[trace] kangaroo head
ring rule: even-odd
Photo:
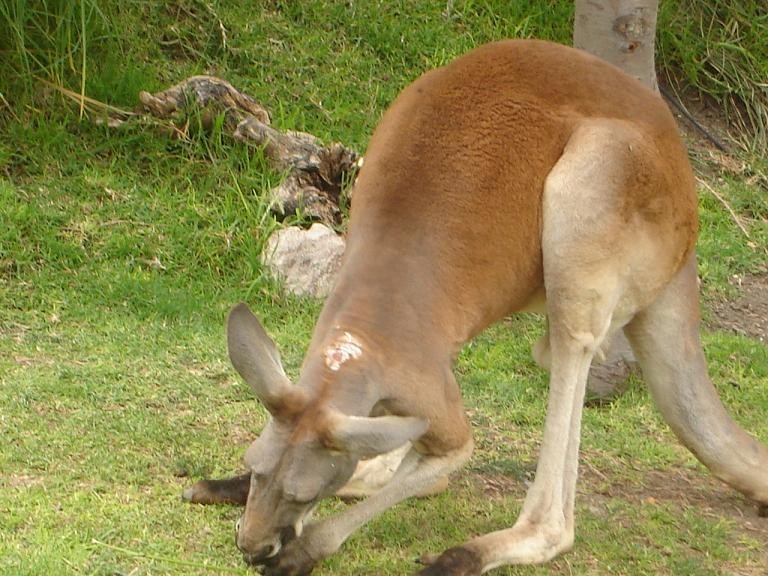
[[[305,522],[321,498],[332,495],[350,479],[359,460],[383,454],[421,436],[429,425],[422,419],[398,416],[353,416],[345,414],[315,398],[304,388],[292,385],[282,368],[278,350],[261,325],[245,304],[239,304],[231,311],[228,322],[228,345],[231,360],[236,369],[249,384],[272,416],[259,438],[250,446],[245,459],[251,470],[251,484],[244,514],[238,523],[237,544],[248,563],[261,564],[277,554],[285,543],[301,534]],[[355,349],[343,338],[338,347],[326,351],[325,364],[332,378],[344,378],[342,364],[355,356]]]

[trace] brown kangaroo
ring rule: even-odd
[[[434,484],[468,460],[474,445],[452,366],[462,345],[494,321],[522,309],[546,312],[549,330],[534,349],[534,358],[551,372],[549,401],[536,474],[516,523],[449,549],[421,571],[422,575],[476,575],[506,564],[544,562],[573,547],[574,506],[583,397],[590,362],[606,338],[621,329],[629,337],[655,401],[677,436],[714,474],[761,505],[768,505],[768,448],[744,432],[726,412],[708,376],[700,342],[696,265],[697,207],[694,178],[672,114],[657,96],[616,68],[581,51],[542,41],[515,40],[488,44],[414,81],[393,103],[375,131],[354,191],[347,248],[342,269],[317,323],[299,381],[293,386],[283,372],[275,346],[244,303],[233,308],[227,328],[231,361],[273,416],[245,457],[250,473],[227,481],[203,481],[184,492],[187,499],[199,502],[230,500],[247,504],[237,531],[237,545],[249,563],[265,565],[268,575],[307,575],[320,560],[336,551],[351,533],[375,515]],[[410,447],[389,484],[336,516],[314,522],[307,521],[319,499],[336,493],[351,477],[358,463],[410,443]]]

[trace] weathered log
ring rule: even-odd
[[[341,224],[341,195],[346,181],[356,169],[360,157],[356,152],[338,143],[326,147],[315,137],[307,133],[291,131],[282,133],[252,117],[241,121],[234,133],[235,138],[260,146],[275,169],[287,171],[287,175],[281,184],[270,192],[274,212],[279,216],[300,214],[314,221],[319,221],[331,225]]]
[[[194,106],[201,108],[214,107],[225,114],[225,125],[234,130],[238,123],[248,117],[252,117],[265,124],[270,124],[270,118],[267,110],[249,96],[240,92],[229,83],[221,79],[210,76],[193,76],[163,91],[153,94],[141,90],[139,98],[145,107],[152,115],[163,118],[167,118],[174,115],[178,112],[183,112]]]
[[[209,127],[217,114],[224,114],[224,127],[237,139],[261,148],[273,169],[287,173],[284,181],[270,192],[270,200],[275,214],[279,217],[298,214],[309,220],[322,222],[334,227],[341,223],[342,212],[340,207],[343,188],[356,170],[360,156],[354,151],[338,143],[327,146],[311,134],[293,131],[281,132],[270,126],[270,118],[267,110],[246,94],[240,92],[226,81],[210,76],[193,76],[168,89],[155,94],[140,92],[140,99],[146,110],[152,115],[163,118],[176,117],[193,108],[204,110],[203,125]]]

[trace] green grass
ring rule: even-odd
[[[768,77],[768,11],[761,0],[747,0],[740,2],[725,0],[688,0],[684,2],[660,2],[659,29],[659,57],[665,72],[673,78],[681,78],[717,103],[724,112],[735,139],[748,149],[764,155],[768,146],[768,87],[759,79]]]
[[[261,196],[278,181],[258,153],[219,134],[193,132],[189,141],[173,140],[157,126],[139,123],[112,130],[97,124],[37,77],[123,108],[135,106],[139,89],[158,90],[194,73],[222,75],[269,107],[279,127],[304,130],[363,149],[384,107],[413,77],[477,44],[505,36],[536,36],[569,41],[571,2],[456,2],[449,18],[444,17],[445,2],[124,2],[0,2],[0,284],[0,574],[249,574],[232,542],[237,508],[187,506],[179,501],[180,490],[194,479],[237,471],[244,448],[264,424],[265,414],[228,364],[222,327],[230,305],[244,298],[257,310],[279,344],[290,376],[296,376],[320,304],[290,297],[264,275],[258,258],[266,236],[276,227]],[[750,510],[738,495],[714,482],[674,439],[653,408],[641,383],[636,380],[625,395],[607,407],[586,409],[576,550],[545,566],[502,569],[498,574],[763,574],[768,568],[762,532],[749,531],[735,510]],[[462,353],[456,368],[476,430],[477,454],[447,494],[401,505],[365,527],[316,572],[321,575],[402,574],[413,571],[413,558],[513,522],[535,463],[544,412],[547,377],[530,360],[529,348],[542,329],[537,318],[525,316],[503,322],[476,339]],[[702,192],[700,254],[703,289],[709,298],[732,292],[727,280],[734,274],[765,272],[768,231],[764,190],[734,175],[713,184],[746,224],[751,238],[746,239],[714,196]],[[716,333],[704,335],[713,378],[738,420],[768,442],[768,357],[765,346],[737,336]],[[705,54],[692,42],[677,67],[686,70]],[[683,17],[663,3],[665,23]],[[672,491],[683,477],[691,490]]]

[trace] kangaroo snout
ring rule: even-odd
[[[296,533],[293,527],[287,527],[280,530],[279,535],[273,538],[260,540],[254,540],[242,535],[240,530],[242,523],[242,518],[236,522],[236,545],[243,555],[245,562],[251,565],[263,565],[276,556],[280,552],[284,545],[296,538]]]

